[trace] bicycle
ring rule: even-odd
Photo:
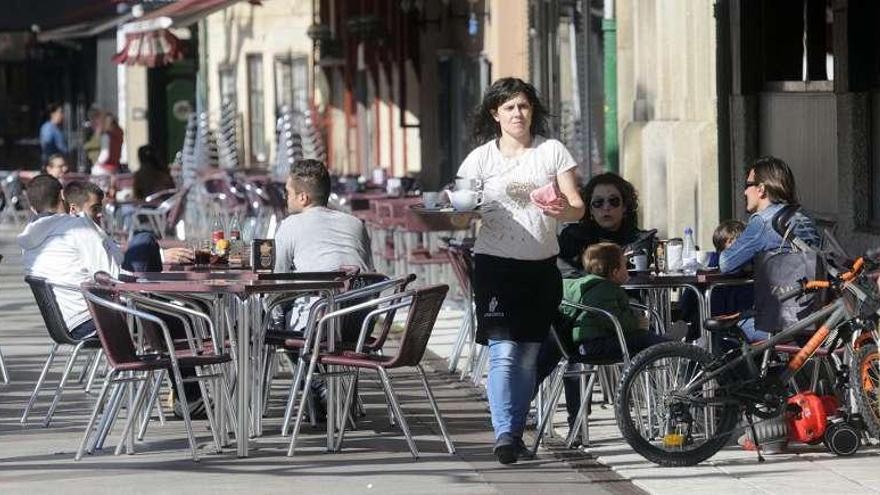
[[[835,262],[830,255],[824,259],[829,265],[828,280],[802,281],[799,286],[779,296],[781,301],[826,288],[837,297],[830,303],[761,342],[748,344],[739,328],[737,315],[706,321],[707,330],[717,335],[737,339],[739,347],[717,357],[697,346],[680,342],[665,343],[647,349],[635,357],[624,373],[618,388],[615,410],[618,426],[624,438],[633,449],[648,460],[663,466],[687,466],[697,464],[711,457],[726,445],[734,432],[743,428],[737,426],[738,416],[744,415],[753,439],[757,439],[754,416],[764,421],[792,411],[786,400],[792,395],[788,384],[820,347],[831,353],[845,345],[851,353],[860,335],[862,341],[874,341],[873,351],[876,358],[876,330],[880,306],[880,297],[874,283],[865,271],[880,268],[880,263],[869,257],[858,258],[847,272],[835,268]],[[775,345],[792,341],[802,330],[821,324],[804,346],[786,362],[771,360]],[[852,381],[859,399],[859,406],[877,413],[877,385],[869,393],[865,393],[865,378],[859,369]],[[868,372],[876,370],[876,360],[870,361],[870,342],[861,351],[875,368],[868,367]],[[834,428],[851,428],[846,418]],[[760,446],[756,440],[758,459],[763,462]],[[856,449],[860,439],[855,431]]]

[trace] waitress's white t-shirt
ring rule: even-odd
[[[529,200],[531,191],[547,184],[558,175],[575,167],[576,162],[563,144],[556,140],[535,136],[531,146],[516,158],[507,158],[502,155],[495,139],[474,149],[463,161],[457,174],[461,177],[480,180],[483,186],[482,224],[474,248],[475,253],[522,260],[542,260],[557,255],[559,250],[556,234],[557,220],[545,214]]]

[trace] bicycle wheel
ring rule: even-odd
[[[858,407],[868,431],[873,438],[880,438],[880,357],[877,346],[873,344],[866,344],[857,349],[854,355],[854,364],[850,374],[851,386],[855,396]]]
[[[739,410],[735,404],[708,404],[707,400],[719,395],[715,392],[725,384],[716,379],[685,397],[676,393],[700,377],[706,366],[715,359],[706,351],[696,346],[679,342],[670,342],[651,347],[636,356],[629,368],[625,370],[618,389],[615,410],[618,427],[627,443],[644,458],[663,466],[684,466],[695,465],[712,456],[725,445],[733,432]]]

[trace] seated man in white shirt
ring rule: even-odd
[[[108,252],[104,239],[93,226],[90,219],[68,215],[68,207],[63,199],[61,182],[49,175],[39,175],[31,180],[26,190],[31,207],[36,216],[16,239],[23,252],[23,263],[27,274],[42,277],[54,282],[76,286],[92,280],[95,273],[101,270],[117,277],[120,268],[119,264]],[[72,337],[82,339],[93,333],[95,328],[83,296],[78,292],[56,289],[55,295],[63,317]]]
[[[193,254],[191,249],[183,247],[176,247],[161,249],[154,233],[147,231],[136,232],[131,238],[124,254],[119,247],[100,227],[102,221],[104,192],[98,185],[87,181],[72,181],[64,187],[63,194],[71,215],[87,217],[92,220],[99,233],[104,237],[109,252],[125,270],[136,272],[157,272],[162,271],[162,263],[185,263],[193,261]]]

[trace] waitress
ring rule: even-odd
[[[479,146],[466,157],[457,175],[483,183],[482,225],[474,246],[474,288],[478,322],[476,341],[488,346],[489,364],[487,390],[495,438],[494,453],[501,464],[513,463],[528,452],[523,443],[522,436],[536,378],[537,355],[561,300],[561,276],[555,262],[559,247],[556,236],[558,223],[576,221],[584,216],[584,205],[578,193],[574,159],[560,141],[546,138],[547,111],[533,86],[517,78],[502,78],[493,83],[475,112],[472,137]],[[538,204],[529,198],[533,190],[555,187],[557,192]]]

